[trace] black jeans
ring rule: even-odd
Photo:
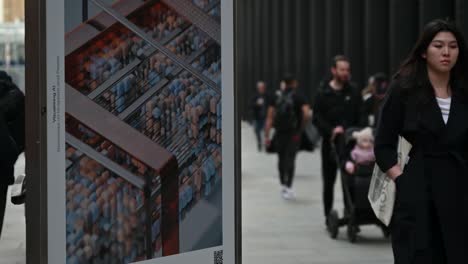
[[[0,238],[1,236],[2,230],[5,212],[7,199],[8,185],[4,184],[5,183],[0,183]]]
[[[336,180],[338,166],[337,165],[331,143],[326,139],[324,139],[322,144],[321,153],[322,164],[321,170],[322,168],[323,192],[323,196],[324,212],[326,218],[328,216],[333,207],[334,197],[334,188]]]
[[[265,120],[261,119],[255,119],[253,123],[254,128],[257,141],[257,146],[259,151],[261,150],[263,145],[262,136],[262,132],[264,128],[265,122]]]
[[[293,141],[293,135],[284,134],[286,135],[278,135],[278,166],[281,184],[289,188],[292,186],[294,176],[295,172],[295,163],[296,155],[298,151],[299,147],[299,142]]]

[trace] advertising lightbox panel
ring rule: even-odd
[[[233,3],[227,0],[122,0],[118,1],[102,0],[47,0],[47,25],[48,143],[48,263],[152,263],[156,264],[207,263],[235,263],[234,174]]]

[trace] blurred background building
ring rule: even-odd
[[[248,100],[255,91],[255,82],[261,79],[266,81],[270,91],[278,89],[281,76],[286,72],[291,72],[297,77],[303,91],[311,100],[318,85],[328,73],[332,57],[337,54],[344,54],[351,59],[352,80],[361,88],[365,85],[369,76],[377,72],[394,73],[401,61],[409,52],[424,24],[435,18],[449,18],[455,21],[468,36],[468,2],[461,0],[299,0],[292,1],[275,0],[237,0],[237,48],[236,52],[237,68],[237,86],[241,92],[240,99],[243,119],[249,118]]]
[[[0,70],[3,70],[9,73],[20,88],[24,91],[24,74],[25,52],[24,39],[25,35],[24,22],[24,0],[0,0]]]
[[[24,16],[25,12],[24,7],[24,0],[0,0],[0,11],[1,13],[0,18],[0,22],[5,23],[10,23],[18,21],[24,21]]]

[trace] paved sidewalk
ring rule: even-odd
[[[243,264],[393,264],[390,241],[383,238],[382,232],[376,226],[363,227],[356,244],[349,243],[346,236],[346,229],[342,227],[337,240],[332,240],[325,230],[322,212],[321,193],[320,158],[319,151],[312,153],[301,153],[298,157],[296,175],[294,186],[297,196],[296,201],[286,202],[280,196],[279,180],[277,174],[276,155],[269,155],[257,152],[253,129],[244,123],[242,127],[243,201]],[[339,182],[336,187],[337,202],[334,207],[342,211],[342,198],[341,187]]]
[[[4,224],[0,241],[0,264],[21,264],[25,263],[26,245],[24,206],[12,205],[10,199],[10,194],[8,194],[8,201],[5,215]],[[25,162],[23,154],[19,159],[15,167],[15,176],[24,172],[24,168]]]

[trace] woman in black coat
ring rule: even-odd
[[[396,264],[455,264],[468,263],[468,165],[468,113],[467,52],[464,38],[456,27],[447,21],[435,20],[426,25],[420,37],[407,60],[403,63],[394,78],[381,110],[375,145],[376,163],[396,182],[396,198],[393,217],[391,222],[392,244]],[[397,145],[399,134],[413,145],[403,172],[397,162]]]

